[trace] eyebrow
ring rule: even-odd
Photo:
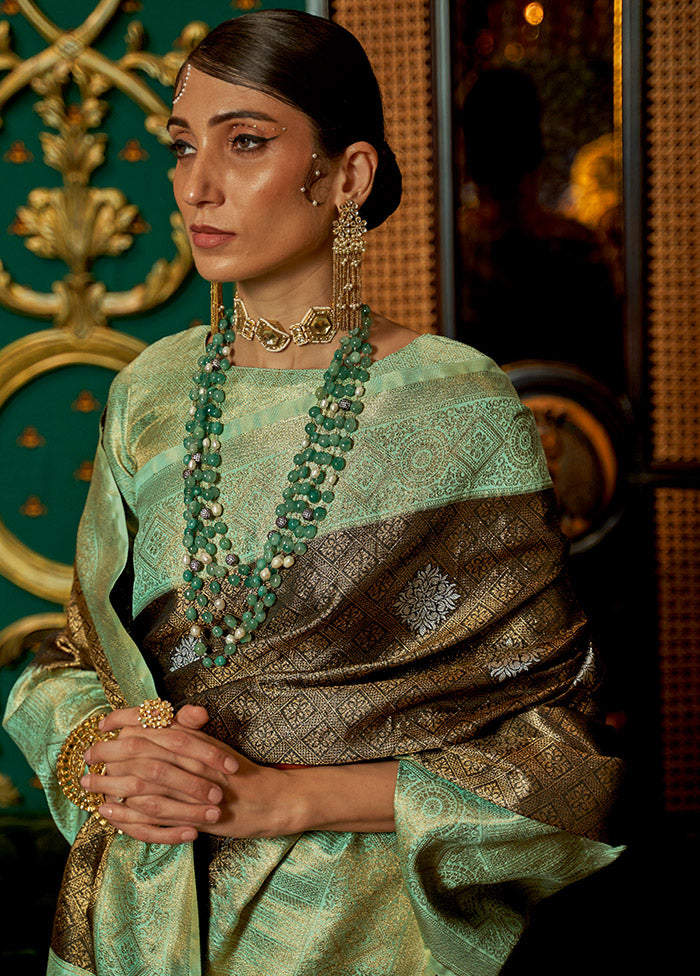
[[[232,110],[220,113],[209,119],[207,124],[210,128],[226,122],[237,119],[252,119],[276,123],[275,119],[265,113],[259,111],[242,109],[240,110]],[[171,116],[166,124],[167,129],[173,125],[177,125],[183,128],[189,128],[189,124],[185,119],[175,116]]]

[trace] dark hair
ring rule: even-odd
[[[377,150],[379,162],[372,191],[359,211],[370,229],[379,225],[397,208],[401,198],[402,179],[396,159],[385,138],[384,119],[380,90],[367,56],[358,40],[347,30],[329,20],[297,11],[283,10],[264,10],[231,19],[214,28],[193,51],[187,60],[192,66],[213,77],[260,90],[292,105],[308,116],[314,125],[320,150],[330,158],[338,156],[353,142],[367,141]]]

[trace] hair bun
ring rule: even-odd
[[[400,202],[402,194],[402,176],[394,153],[385,139],[378,151],[378,164],[374,182],[371,193],[360,209],[360,214],[367,222],[367,226],[370,230],[380,225],[396,210]]]

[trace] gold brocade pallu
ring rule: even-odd
[[[49,643],[13,688],[4,722],[42,781],[53,817],[72,845],[58,905],[48,972],[52,976],[340,976],[495,976],[517,941],[536,901],[611,862],[620,851],[604,842],[606,817],[620,770],[620,761],[608,755],[594,702],[599,683],[595,651],[563,570],[565,543],[557,528],[549,478],[532,417],[494,363],[465,346],[427,334],[373,365],[355,446],[327,519],[305,555],[287,572],[267,622],[224,668],[208,671],[197,661],[178,583],[182,568],[182,395],[204,340],[206,327],[171,336],[151,346],[114,380],[78,540],[75,581],[66,630]],[[196,865],[192,845],[144,845],[74,808],[57,786],[55,760],[66,735],[95,711],[137,705],[157,695],[205,706],[211,718],[206,731],[261,764],[330,765],[399,758],[394,833],[319,832],[270,839],[212,839],[208,866]],[[262,546],[260,504],[295,452],[320,371],[232,368],[221,452],[235,550],[246,558]],[[227,594],[231,612],[242,611],[243,589]]]
[[[194,653],[181,590],[166,594],[143,611],[134,622],[133,635],[159,676],[159,690],[179,707],[188,702],[206,707],[211,717],[205,731],[260,763],[330,765],[405,756],[498,805],[569,831],[601,839],[619,762],[599,753],[591,696],[600,681],[584,618],[573,599],[562,566],[565,544],[554,524],[554,496],[549,492],[464,502],[325,535],[287,573],[273,614],[251,644],[241,646],[228,667],[204,669]]]

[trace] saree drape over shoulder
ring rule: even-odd
[[[550,482],[532,417],[494,363],[464,345],[426,335],[373,365],[355,445],[320,533],[286,576],[268,621],[226,668],[207,671],[195,656],[182,594],[182,432],[190,376],[205,337],[201,327],[157,342],[121,373],[112,388],[88,503],[81,523],[68,627],[17,682],[5,723],[38,772],[57,823],[72,844],[54,929],[49,972],[63,976],[198,976],[327,976],[489,976],[500,970],[538,900],[610,862],[618,852],[606,843],[605,822],[620,763],[604,753],[594,702],[599,680],[595,653],[563,572],[564,542],[555,524]],[[137,704],[157,694],[206,706],[212,720],[206,730],[257,762],[323,765],[400,758],[393,834],[315,832],[264,840],[199,839],[210,866],[203,886],[192,845],[145,845],[80,812],[62,796],[55,779],[55,757],[67,733],[94,711]],[[245,559],[261,551],[291,458],[298,450],[320,371],[233,368],[224,414],[222,496],[234,548]]]

